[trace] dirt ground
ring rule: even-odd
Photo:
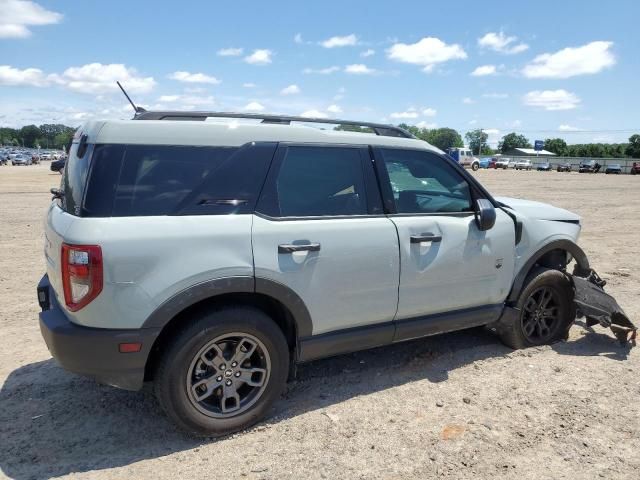
[[[187,478],[308,479],[361,478],[409,479],[430,477],[465,478],[545,479],[640,478],[640,384],[638,377],[640,350],[620,347],[609,332],[596,326],[596,333],[588,333],[582,324],[572,328],[569,341],[546,347],[512,352],[484,329],[475,329],[316,362],[304,366],[269,420],[247,431],[222,440],[200,441],[187,438],[166,421],[149,390],[135,393],[116,390],[63,371],[52,361],[38,330],[35,287],[44,270],[42,220],[50,199],[48,188],[58,185],[59,177],[44,166],[0,168],[0,469],[8,478],[23,479],[52,477],[161,479]],[[477,175],[494,194],[540,199],[583,215],[582,245],[597,270],[609,282],[608,291],[614,294],[633,320],[640,321],[640,217],[638,207],[640,177],[548,172],[480,171]]]

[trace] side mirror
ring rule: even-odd
[[[57,188],[52,188],[51,187],[50,192],[52,195],[52,200],[59,199],[60,199],[64,196],[62,190],[61,190]]]
[[[486,199],[478,199],[476,202],[476,210],[475,214],[477,226],[480,231],[485,231],[490,229],[494,226],[496,218],[496,212],[494,207],[490,201]]]

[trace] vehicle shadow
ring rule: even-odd
[[[165,417],[148,387],[139,392],[121,391],[66,372],[49,359],[18,368],[9,375],[0,392],[0,468],[9,478],[24,479],[49,477],[112,468],[195,448],[202,444],[225,440],[192,439],[176,429]],[[313,362],[299,367],[297,380],[289,384],[283,400],[277,404],[268,422],[273,424],[362,395],[373,393],[400,385],[425,379],[435,383],[448,380],[450,371],[481,360],[506,356],[512,351],[502,345],[492,333],[482,327]],[[611,354],[616,351],[612,343],[591,334],[577,341],[557,344],[553,348],[562,355],[596,355],[604,351],[609,358],[622,359]]]
[[[622,361],[627,359],[631,349],[631,345],[621,345],[619,341],[612,335],[611,331],[598,326],[594,328],[587,326],[585,322],[577,320],[573,328],[583,328],[583,335],[576,340],[568,342],[560,342],[551,346],[559,354],[573,356],[602,356],[614,360]]]

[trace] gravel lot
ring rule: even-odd
[[[115,390],[62,371],[52,360],[38,331],[35,287],[44,270],[42,218],[50,199],[47,189],[58,184],[60,175],[49,172],[48,165],[25,167],[0,167],[0,374],[0,468],[6,477],[20,479],[71,476],[78,478],[300,478],[425,478],[437,475],[448,478],[559,479],[640,478],[640,383],[637,375],[640,353],[617,345],[611,333],[596,326],[596,333],[588,333],[582,324],[572,328],[569,341],[551,346],[513,352],[481,328],[312,363],[300,368],[299,377],[267,421],[246,432],[222,440],[202,441],[186,438],[164,418],[149,390],[136,393]],[[608,287],[634,321],[640,320],[640,217],[638,207],[640,177],[548,172],[481,171],[476,174],[493,193],[545,201],[581,214],[584,222],[581,243],[595,267],[609,283]]]

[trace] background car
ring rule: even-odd
[[[509,158],[499,157],[495,157],[495,168],[497,169],[501,168],[502,169],[507,169],[510,167],[511,159]]]
[[[551,165],[547,162],[539,164],[538,163],[536,170],[539,171],[551,171]]]
[[[50,165],[50,170],[62,174],[66,162],[65,158],[60,158],[62,159],[52,161]]]
[[[610,164],[605,167],[605,174],[620,174],[622,173],[622,169],[620,164]]]
[[[17,154],[11,158],[12,165],[17,166],[21,165],[25,166],[30,165],[32,164],[32,160],[30,156],[22,154]]]
[[[516,160],[514,168],[517,170],[530,170],[532,169],[532,165],[530,161],[531,160],[526,159],[524,160]]]
[[[482,168],[488,169],[492,168],[496,168],[496,162],[493,158],[489,157],[484,158],[480,159],[479,163],[479,167]]]
[[[595,160],[586,160],[581,162],[578,169],[579,173],[596,173],[600,170],[601,166],[602,165],[598,164]]]
[[[572,167],[570,163],[563,163],[565,164],[561,164],[557,165],[557,172],[570,172],[572,171]]]
[[[630,174],[634,175],[639,174],[640,174],[640,163],[634,161],[630,170]]]

